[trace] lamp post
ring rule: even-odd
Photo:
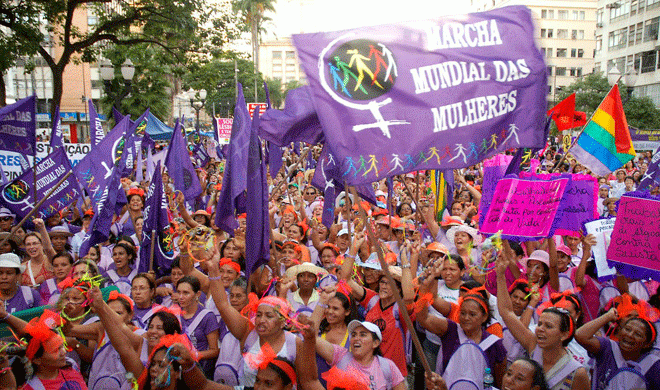
[[[199,121],[200,112],[204,106],[207,96],[207,92],[204,88],[197,92],[191,89],[188,92],[188,94],[191,105],[195,111],[196,115],[196,131],[199,132],[200,119]]]
[[[609,70],[607,75],[608,83],[612,86],[618,82],[622,78],[624,83],[626,87],[626,98],[622,102],[623,105],[631,98],[638,76],[637,72],[631,62],[627,67],[628,69],[624,75],[622,76],[617,66],[615,65]]]
[[[120,70],[124,83],[119,93],[114,94],[114,102],[113,106],[118,110],[120,109],[121,101],[131,92],[132,80],[135,74],[135,68],[131,60],[127,59],[121,66]],[[100,73],[105,89],[106,94],[110,95],[109,91],[111,90],[112,82],[115,78],[115,68],[109,60],[107,59],[100,61]]]

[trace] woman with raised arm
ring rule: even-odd
[[[244,352],[255,354],[266,344],[270,346],[277,356],[282,357],[290,361],[295,361],[302,344],[301,340],[292,333],[285,330],[285,326],[290,320],[289,316],[291,309],[286,301],[276,297],[268,296],[264,297],[258,302],[254,324],[252,323],[230,304],[221,280],[222,276],[219,270],[218,265],[220,258],[216,251],[211,260],[206,261],[205,265],[209,271],[210,292],[223,320],[234,337],[242,342]],[[241,385],[248,386],[253,386],[257,377],[257,370],[250,366],[244,358],[244,363],[239,369],[239,376]]]
[[[645,389],[658,389],[660,385],[660,357],[651,352],[657,336],[657,332],[653,324],[647,319],[640,317],[632,317],[625,319],[618,333],[619,342],[606,337],[595,336],[607,323],[621,320],[616,308],[611,308],[608,312],[580,327],[576,333],[576,340],[595,357],[594,390],[611,389],[616,390],[644,388]]]
[[[53,248],[43,220],[39,218],[32,220],[38,232],[29,233],[25,236],[24,241],[25,251],[27,255],[27,260],[25,263],[26,270],[21,277],[21,284],[27,286],[35,288],[45,281],[53,276],[51,259],[55,256],[56,252]]]
[[[527,352],[530,356],[542,366],[549,386],[553,390],[567,389],[578,390],[588,390],[590,385],[588,372],[580,363],[576,361],[566,347],[572,339],[575,328],[575,322],[566,309],[554,307],[545,308],[540,316],[534,333],[520,319],[513,310],[513,305],[506,284],[505,274],[508,264],[501,256],[497,261],[497,273],[498,305],[499,313],[511,334]]]

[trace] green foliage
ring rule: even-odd
[[[303,83],[298,80],[290,80],[290,81],[286,83],[285,88],[284,94],[284,98],[285,100],[288,93],[288,92],[292,90],[300,87],[306,84],[304,83]]]
[[[135,75],[131,83],[130,94],[121,101],[121,107],[117,107],[122,114],[130,114],[134,120],[148,108],[158,118],[166,122],[170,116],[170,97],[169,90],[172,85],[170,81],[173,65],[169,64],[170,57],[163,49],[156,45],[150,44],[139,44],[126,47],[118,46],[106,51],[103,55],[112,62],[116,70],[115,78],[110,82],[110,86],[101,100],[101,109],[108,117],[112,116],[113,97],[121,94],[124,87],[124,81],[121,75],[120,67],[126,59],[130,59],[135,67]]]
[[[267,79],[266,82],[269,92],[270,99],[272,108],[278,108],[278,109],[282,107],[283,102],[282,81],[278,78],[273,79]]]
[[[611,87],[602,73],[591,73],[579,79],[572,84],[564,88],[557,96],[557,103],[575,92],[576,94],[576,110],[586,112],[588,118],[592,115],[609,91]],[[640,98],[633,96],[627,100],[627,89],[625,85],[620,82],[619,87],[622,100],[625,102],[623,106],[627,121],[630,126],[643,129],[656,129],[660,128],[660,111],[654,105],[651,99],[647,97]]]

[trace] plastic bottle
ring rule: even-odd
[[[483,382],[483,386],[484,390],[492,389],[494,385],[494,378],[489,367],[486,367],[484,373]]]

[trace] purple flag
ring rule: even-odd
[[[143,162],[142,149],[140,145],[136,143],[136,152],[135,150],[137,160],[136,169],[136,181],[139,183],[143,181],[144,181],[143,174]]]
[[[15,179],[2,187],[2,203],[20,218],[25,217],[34,207],[34,172],[36,168],[37,199],[42,200],[66,173],[72,170],[72,168],[64,148],[55,148],[53,152],[37,163],[34,168],[30,168]],[[55,214],[76,200],[80,195],[79,186],[74,174],[66,179],[40,207],[34,217],[45,219]]]
[[[92,99],[88,99],[89,121],[91,144],[92,147],[98,145],[104,137],[105,135],[100,118],[94,105]]]
[[[270,95],[268,87],[266,82],[264,81],[263,85],[264,87],[266,98],[265,96],[266,104],[266,109],[270,109],[271,107]]]
[[[167,199],[164,195],[162,180],[161,167],[160,163],[158,163],[151,183],[147,192],[143,214],[144,222],[142,233],[140,249],[140,263],[138,268],[138,272],[148,272],[150,257],[152,233],[155,229],[156,233],[157,246],[154,249],[154,270],[157,276],[164,276],[171,268],[171,263],[174,259],[173,242],[173,234],[170,230],[168,214],[167,212],[168,206]]]
[[[108,186],[107,182],[111,177],[114,165],[127,153],[124,153],[127,142],[127,134],[129,130],[129,118],[125,117],[108,133],[98,145],[94,146],[88,154],[75,166],[74,171],[80,183],[87,191],[91,199],[93,205],[95,205],[100,201],[104,191]],[[126,199],[124,194],[121,200]],[[121,197],[122,192],[118,195]]]
[[[121,184],[121,173],[125,167],[127,153],[122,153],[117,164],[112,167],[108,180],[105,181],[105,185],[100,192],[99,200],[94,204],[94,216],[86,233],[80,248],[79,256],[84,257],[91,246],[104,242],[108,240],[115,210],[119,208],[127,203],[126,197]],[[101,144],[108,138],[106,136]]]
[[[246,237],[250,237],[250,245],[246,245],[246,279],[259,266],[267,263],[270,257],[269,244],[269,239],[268,186],[266,178],[266,168],[262,156],[261,143],[258,136],[259,122],[259,110],[257,106],[254,111],[250,133],[249,149],[247,169],[246,224]]]
[[[244,98],[242,85],[238,83],[238,96],[235,108],[230,141],[227,153],[222,152],[226,159],[225,169],[222,186],[217,205],[215,222],[218,227],[231,234],[238,225],[235,219],[235,210],[241,213],[245,206],[245,191],[247,187],[247,158],[249,153],[250,119]]]
[[[534,27],[529,9],[523,6],[511,6],[480,13],[334,32],[294,35],[293,40],[309,83],[312,97],[326,140],[341,167],[343,180],[351,184],[370,183],[388,176],[423,169],[451,169],[467,167],[499,152],[516,147],[542,148],[545,143],[542,130],[544,125],[547,87],[545,63],[534,41]]]
[[[126,177],[131,175],[135,168],[135,161],[137,157],[137,149],[142,147],[143,142],[146,136],[146,130],[149,114],[149,107],[135,122],[129,120],[130,126],[129,134],[130,136],[127,144],[130,152],[127,156],[126,165],[121,177]]]
[[[272,142],[268,141],[268,162],[270,174],[272,178],[275,178],[277,174],[280,170],[282,166],[282,162],[283,152],[281,147],[276,145]]]
[[[323,132],[311,98],[309,87],[305,86],[289,91],[286,98],[284,111],[268,108],[261,117],[260,126],[260,137],[274,143],[279,146],[288,146],[291,142],[302,141],[313,145],[323,142]]]
[[[340,192],[345,190],[341,177],[341,170],[335,156],[330,152],[327,143],[322,149],[314,175],[311,184],[324,192],[324,214],[330,211],[334,212],[334,202],[335,198]],[[365,200],[375,205],[377,201],[373,187],[369,184],[355,185],[356,192]],[[324,224],[332,222],[327,214],[326,217],[322,220]]]
[[[8,179],[4,171],[4,168],[3,170],[1,166],[0,169],[0,185],[3,185],[8,182]]]
[[[649,164],[648,165],[647,170],[644,174],[637,189],[638,191],[649,190],[652,186],[656,186],[660,184],[660,146],[655,152]]]
[[[202,188],[191,161],[182,132],[181,123],[177,120],[164,164],[168,169],[168,173],[173,180],[175,188],[183,193],[186,200],[192,201],[202,193]]]
[[[32,156],[36,155],[36,94],[35,95],[22,99],[13,104],[0,108],[0,150],[5,150]]]
[[[206,166],[210,161],[210,157],[207,152],[205,147],[202,143],[198,143],[194,145],[192,152],[193,152],[193,157],[195,161],[197,167],[202,168]]]
[[[63,138],[61,122],[60,113],[60,107],[57,105],[54,118],[52,120],[52,126],[50,143],[50,147],[54,149],[55,148],[63,146]]]
[[[147,151],[146,166],[147,164],[146,170],[147,176],[147,180],[151,181],[152,179],[153,181],[154,169],[153,156],[152,149],[148,147]]]

